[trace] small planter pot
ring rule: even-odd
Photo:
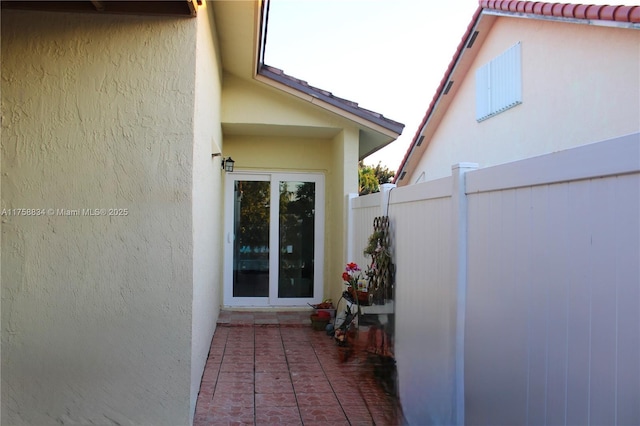
[[[312,328],[317,331],[322,331],[326,330],[326,327],[330,320],[330,317],[328,318],[324,316],[320,316],[316,314],[315,314],[310,315],[310,316]]]

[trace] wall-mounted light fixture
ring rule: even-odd
[[[221,164],[221,168],[227,172],[232,172],[234,171],[234,167],[235,161],[230,157],[225,158],[223,157],[221,152],[218,153],[214,153],[213,152],[212,157],[222,156]]]
[[[234,166],[235,162],[231,157],[227,157],[225,160],[224,157],[221,163],[221,167],[226,171],[224,172],[233,172],[234,170]]]

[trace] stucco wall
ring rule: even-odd
[[[225,140],[224,156],[230,156],[236,161],[235,166],[236,171],[275,170],[295,172],[305,171],[324,172],[332,168],[331,155],[331,140],[316,138],[277,136],[256,136],[226,135]]]
[[[214,26],[213,6],[205,1],[198,9],[198,22],[196,56],[193,171],[193,302],[192,319],[190,412],[193,416],[202,375],[207,358],[219,311],[222,273],[221,231],[223,208],[221,182],[223,173],[220,168],[220,157],[212,158],[211,154],[222,147],[222,137],[220,125],[220,109],[221,83],[219,49]]]
[[[222,115],[222,123],[242,123],[263,124],[285,126],[311,126],[319,129],[328,128],[333,129],[333,136],[342,128],[349,125],[347,120],[340,116],[323,110],[319,107],[311,104],[311,96],[306,96],[306,101],[278,89],[256,81],[247,81],[231,74],[224,75],[223,99],[224,107]]]
[[[355,261],[347,258],[347,221],[348,199],[349,194],[358,194],[358,129],[347,128],[333,139],[333,148],[332,153],[335,173],[330,177],[336,190],[327,197],[329,205],[327,209],[332,211],[336,219],[331,225],[332,232],[328,237],[331,250],[327,258],[329,263],[328,276],[328,284],[329,292],[326,296],[332,298],[335,304],[340,299],[344,286],[341,277],[346,262]]]
[[[448,176],[451,165],[461,162],[475,162],[484,167],[544,154],[635,132],[640,128],[640,49],[640,31],[634,30],[529,19],[498,18],[480,51],[421,160],[409,180],[413,184],[424,171],[426,180]],[[519,41],[522,43],[522,104],[480,123],[475,121],[475,71]]]
[[[44,215],[35,217],[4,215],[2,219],[2,424],[136,424],[177,425],[189,422],[191,355],[192,253],[192,190],[194,83],[195,55],[196,20],[186,19],[18,12],[2,11],[2,208],[45,209]],[[115,209],[124,216],[83,215],[82,209]],[[58,209],[79,210],[77,217]]]

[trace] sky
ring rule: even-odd
[[[397,170],[409,146],[445,72],[478,6],[477,0],[271,0],[265,56],[265,63],[284,70],[287,74],[306,81],[311,85],[331,92],[336,96],[356,102],[362,107],[382,114],[386,117],[405,124],[403,134],[393,143],[365,159],[365,163],[375,165],[380,162],[391,170]],[[585,0],[588,4],[612,4],[612,2]],[[630,0],[618,2],[613,0],[613,4],[640,4]]]

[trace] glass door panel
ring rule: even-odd
[[[233,270],[233,297],[269,297],[269,272],[270,198],[270,183],[265,181],[234,180],[234,207],[233,220],[234,232],[233,257],[234,261]]]
[[[312,298],[314,294],[315,209],[315,182],[289,181],[279,181],[279,265],[278,298]]]
[[[230,306],[304,306],[308,303],[317,303],[321,301],[323,280],[324,202],[324,180],[321,174],[237,173],[226,174],[225,209],[225,239],[224,304]]]

